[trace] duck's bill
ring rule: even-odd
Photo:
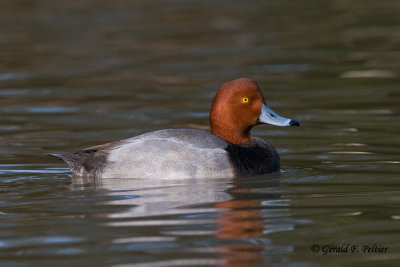
[[[261,124],[269,124],[279,126],[300,126],[299,122],[298,121],[282,117],[275,112],[269,107],[267,105],[263,104],[262,108],[261,113],[259,116],[258,121]]]

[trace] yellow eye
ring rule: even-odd
[[[249,98],[245,97],[243,99],[242,97],[242,102],[245,103],[249,103]]]

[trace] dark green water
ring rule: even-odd
[[[0,266],[7,266],[294,266],[397,266],[400,261],[400,115],[400,5],[398,1],[316,1],[123,1],[10,1],[0,1]],[[257,127],[252,133],[269,140],[280,152],[282,163],[282,174],[234,179],[181,179],[162,181],[136,179],[97,181],[74,179],[64,165],[45,155],[51,152],[74,152],[78,149],[164,128],[207,128],[209,106],[220,84],[239,77],[250,77],[259,83],[270,106],[280,114],[301,121],[301,128]]]

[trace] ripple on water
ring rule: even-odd
[[[28,107],[24,106],[25,107],[5,107],[1,108],[1,112],[5,113],[22,114],[32,113],[33,114],[43,114],[62,113],[73,113],[78,111],[79,109],[78,107],[48,106],[32,106]]]

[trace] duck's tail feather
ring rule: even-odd
[[[63,160],[68,166],[71,170],[71,171],[75,173],[79,170],[76,169],[77,165],[76,163],[77,159],[75,154],[65,154],[51,153],[46,154],[50,156],[51,156],[60,160]]]
[[[48,155],[58,159],[65,161],[65,162],[70,161],[74,161],[73,155],[69,154],[65,154],[51,153],[46,154]]]
[[[95,149],[85,149],[71,154],[67,154],[49,153],[48,155],[64,161],[68,166],[74,174],[81,176],[96,176],[96,172],[97,173],[102,171],[107,159],[107,154],[99,152]]]

